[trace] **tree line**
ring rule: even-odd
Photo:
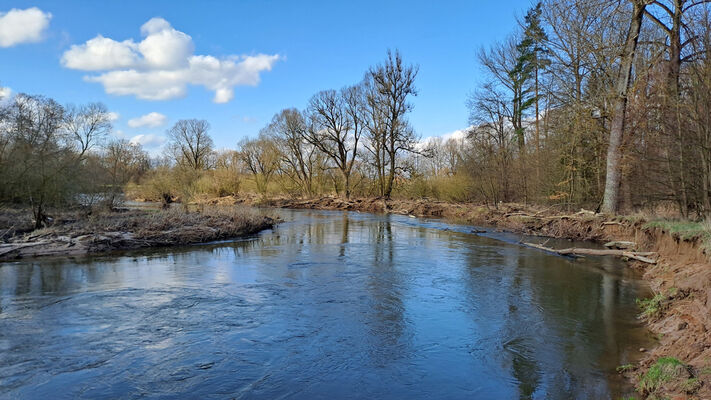
[[[418,153],[418,138],[406,117],[412,108],[410,98],[417,94],[414,84],[418,70],[417,66],[405,63],[398,51],[388,51],[385,61],[368,69],[361,82],[338,89],[324,90],[312,95],[305,110],[290,108],[279,111],[256,137],[241,140],[234,151],[215,152],[208,134],[209,124],[205,121],[179,121],[168,133],[170,138],[165,165],[148,179],[142,193],[153,198],[189,197],[209,191],[213,195],[236,194],[245,175],[249,177],[255,191],[265,196],[270,192],[312,196],[327,193],[335,193],[349,198],[352,194],[391,197],[396,187],[396,180],[403,175],[409,154]],[[210,177],[220,173],[223,178],[231,174],[229,189],[224,188],[210,191]],[[183,183],[178,187],[170,188],[170,180]]]
[[[41,227],[49,222],[48,209],[83,204],[113,203],[121,194],[126,183],[141,176],[150,167],[148,155],[139,147],[121,139],[108,140],[112,128],[110,114],[102,103],[92,103],[80,106],[70,105],[63,106],[54,100],[45,97],[20,94],[0,108],[0,203],[27,205],[32,209],[36,227]]]
[[[586,205],[611,213],[672,205],[681,214],[703,216],[711,214],[709,160],[709,131],[711,70],[709,64],[709,1],[685,0],[636,0],[614,1],[582,0],[544,0],[531,8],[508,39],[481,50],[477,56],[487,79],[474,91],[469,101],[471,120],[469,162],[477,166],[474,181],[482,197],[498,201],[528,201]]]
[[[424,198],[485,203],[494,207],[505,201],[592,208],[612,213],[673,207],[674,212],[687,217],[705,217],[711,213],[711,66],[709,62],[711,12],[707,0],[544,0],[533,5],[513,26],[510,37],[477,51],[480,78],[467,100],[470,127],[454,138],[421,140],[408,120],[416,90],[417,66],[405,62],[399,51],[389,51],[383,62],[367,69],[361,81],[343,88],[320,91],[311,97],[305,109],[287,108],[276,113],[257,136],[240,140],[235,149],[217,151],[210,136],[210,124],[203,120],[180,120],[166,133],[170,140],[162,157],[151,160],[140,147],[121,140],[108,140],[111,120],[103,105],[63,106],[40,96],[19,95],[0,110],[0,201],[31,204],[39,221],[48,205],[66,204],[96,192],[102,200],[113,205],[123,188],[133,197],[166,202],[256,192],[262,195],[318,196],[325,195]]]

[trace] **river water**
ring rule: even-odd
[[[629,390],[615,372],[615,367],[635,360],[640,346],[647,344],[647,334],[636,319],[635,298],[647,296],[647,289],[618,261],[608,257],[573,261],[515,244],[520,237],[498,233],[475,235],[468,226],[402,216],[336,212],[280,210],[284,222],[274,229],[240,241],[78,258],[61,258],[0,264],[0,398],[154,398],[323,399],[374,398],[419,399],[615,398]]]

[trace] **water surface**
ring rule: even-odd
[[[507,234],[473,235],[469,227],[400,216],[318,211],[279,211],[287,222],[257,236],[235,242],[115,254],[89,258],[61,258],[0,264],[0,398],[184,398],[293,399],[370,398],[418,399],[615,398],[628,389],[614,372],[615,367],[634,360],[647,335],[636,320],[635,298],[646,296],[646,288],[615,259],[601,258],[573,261],[516,245],[517,238]]]

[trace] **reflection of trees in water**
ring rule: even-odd
[[[537,336],[543,332],[537,331],[543,318],[536,306],[526,300],[531,298],[532,284],[524,267],[520,265],[522,258],[518,249],[484,238],[477,238],[470,244],[474,248],[466,254],[469,259],[469,267],[464,278],[472,308],[479,321],[475,335],[481,336],[482,343],[477,346],[484,352],[477,355],[487,364],[507,370],[518,383],[520,398],[531,398],[540,387],[546,367],[539,363],[541,349],[537,345]]]
[[[394,237],[389,214],[367,225],[368,235],[372,240],[372,264],[366,285],[370,298],[371,310],[365,310],[366,324],[369,328],[370,337],[368,339],[373,342],[368,346],[368,352],[373,362],[378,365],[383,365],[409,354],[408,350],[402,347],[409,346],[409,338],[405,338],[406,323],[404,318],[403,287],[404,282],[401,275],[397,270]]]
[[[506,300],[508,311],[504,319],[506,332],[505,337],[510,338],[504,343],[504,347],[511,356],[511,366],[513,375],[519,383],[519,398],[524,399],[532,398],[541,383],[544,366],[539,364],[541,349],[537,348],[535,341],[528,336],[522,336],[521,333],[527,331],[536,335],[535,329],[533,332],[525,328],[534,326],[535,322],[543,319],[539,309],[532,303],[520,300],[530,298],[533,288],[528,276],[525,275],[525,267],[521,264],[523,259],[517,251],[512,251],[508,262],[517,267],[513,269],[513,276],[505,278],[510,280]]]
[[[520,335],[524,349],[514,347],[512,354],[513,375],[522,383],[519,387],[522,398],[530,398],[541,383],[541,373],[545,376],[546,386],[559,390],[568,387],[570,391],[590,394],[593,398],[609,396],[610,389],[606,381],[598,375],[590,373],[590,368],[613,368],[619,364],[619,348],[616,342],[618,317],[616,313],[623,308],[623,302],[632,302],[629,293],[623,294],[631,288],[620,285],[620,280],[604,270],[594,270],[592,266],[579,266],[565,259],[525,250],[517,253],[518,257],[511,286],[507,286],[507,302],[512,310],[505,318],[508,332]],[[615,267],[608,264],[617,262],[609,258],[594,259],[604,268]],[[565,396],[561,393],[550,393],[555,396]],[[540,329],[529,329],[538,325]]]
[[[603,374],[591,373],[591,368],[613,369],[620,364],[621,345],[616,342],[620,336],[629,337],[625,321],[634,320],[634,312],[626,314],[636,294],[633,285],[623,283],[616,275],[607,272],[619,267],[618,261],[610,258],[591,259],[589,265],[579,265],[563,258],[491,242],[487,239],[476,238],[467,254],[470,265],[464,277],[470,304],[477,310],[474,315],[479,325],[475,334],[485,343],[477,343],[484,363],[507,368],[517,381],[521,399],[545,394],[548,398],[566,397],[566,393],[588,393],[590,398],[609,397],[610,387]]]
[[[344,259],[347,246],[349,239],[348,241],[349,230],[349,225],[350,219],[348,214],[344,212],[343,214],[341,223],[342,227],[341,242],[339,248],[339,257]]]

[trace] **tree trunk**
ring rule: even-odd
[[[388,179],[386,185],[386,189],[384,194],[385,198],[390,199],[393,188],[394,181],[396,169],[396,161],[395,157],[396,157],[395,149],[394,138],[391,138],[391,142],[390,147],[388,150],[389,162],[389,166]]]
[[[633,11],[622,57],[621,66],[617,80],[616,87],[617,96],[613,108],[613,117],[611,125],[606,167],[606,180],[601,211],[606,213],[615,214],[618,210],[619,195],[621,172],[621,147],[624,133],[628,95],[628,91],[631,81],[632,69],[645,9],[647,4],[644,0],[633,0]]]
[[[351,192],[350,187],[350,171],[341,170],[344,178],[344,188],[345,198],[349,200]]]

